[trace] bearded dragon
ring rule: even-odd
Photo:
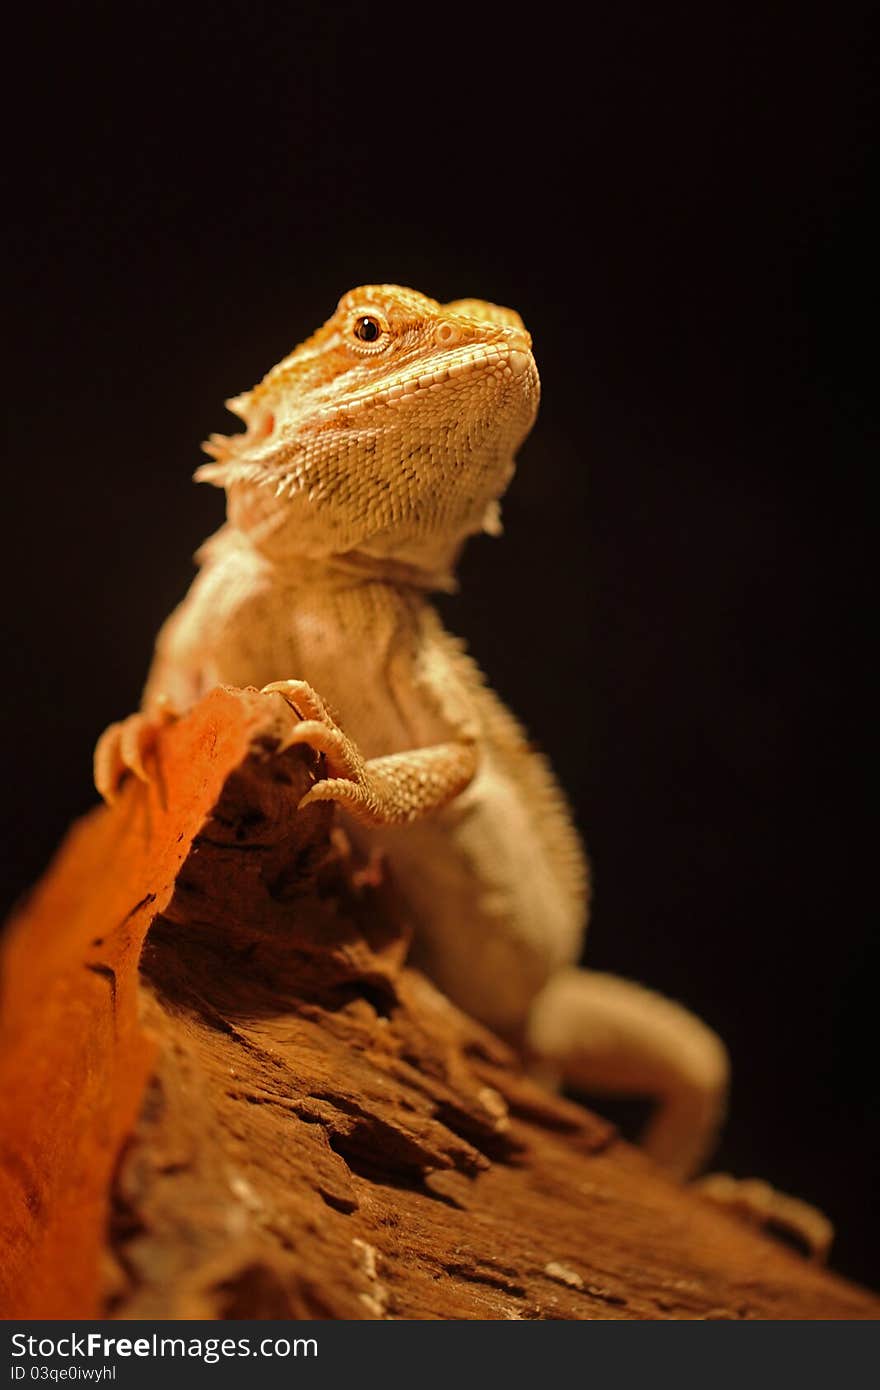
[[[468,536],[500,533],[499,501],[513,475],[515,456],[536,418],[540,385],[529,336],[517,312],[468,298],[445,304],[396,285],[368,285],[344,295],[331,319],[248,392],[226,403],[245,428],[229,437],[212,435],[195,478],[227,490],[227,522],[198,552],[199,573],[185,599],[160,630],[140,713],[108,728],[95,749],[95,784],[109,801],[128,772],[146,779],[150,742],[162,721],[184,711],[215,685],[256,686],[294,706],[299,721],[291,738],[324,754],[325,773],[304,800],[332,799],[351,838],[366,852],[381,851],[416,930],[415,960],[456,1004],[516,1044],[545,1075],[590,1091],[647,1094],[658,1102],[643,1143],[674,1175],[689,1176],[704,1158],[723,1114],[728,1077],[727,1052],[713,1032],[680,1006],[630,982],[577,968],[587,919],[588,871],[581,843],[551,768],[488,685],[461,642],[445,632],[429,595],[453,588],[456,560]]]

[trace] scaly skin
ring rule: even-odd
[[[575,970],[586,922],[587,876],[583,851],[552,773],[456,640],[446,634],[428,598],[431,589],[452,587],[456,558],[467,537],[482,530],[499,532],[498,501],[514,473],[514,455],[535,421],[540,387],[529,338],[517,313],[473,299],[444,305],[399,286],[367,286],[345,295],[332,318],[248,393],[228,403],[246,430],[206,445],[214,460],[195,476],[227,490],[228,522],[200,551],[201,573],[160,634],[141,713],[107,731],[96,750],[96,782],[108,798],[126,771],[143,772],[152,729],[172,711],[181,712],[217,683],[268,687],[266,698],[286,698],[302,719],[293,737],[326,753],[327,775],[308,796],[336,800],[352,837],[367,849],[382,848],[417,931],[416,960],[458,1004],[517,1042],[547,1073],[598,1089],[650,1093],[661,1102],[646,1144],[674,1173],[692,1172],[711,1141],[723,1110],[727,1073],[725,1051],[713,1033],[679,1006],[623,981]]]

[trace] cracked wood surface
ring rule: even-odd
[[[4,952],[0,1067],[0,1308],[5,1316],[444,1318],[875,1318],[878,1302],[719,1212],[696,1194],[669,1181],[590,1112],[536,1088],[504,1045],[459,1012],[405,961],[408,929],[378,866],[355,863],[327,805],[294,810],[320,768],[308,749],[278,751],[291,715],[277,702],[250,691],[218,690],[160,736],[157,773],[149,788],[130,781],[115,808],[95,810],[74,828],[46,877],[19,911]]]

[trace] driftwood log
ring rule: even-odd
[[[292,715],[278,698],[221,688],[160,737],[151,785],[128,781],[115,807],[97,809],[74,827],[46,876],[17,914],[5,944],[0,1042],[0,1312],[11,1317],[578,1318],[876,1318],[880,1304],[671,1182],[596,1116],[533,1085],[507,1047],[463,1015],[405,962],[409,924],[399,920],[380,865],[355,863],[328,805],[294,809],[320,767],[309,749],[280,750]]]

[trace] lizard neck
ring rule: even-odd
[[[326,569],[343,575],[358,576],[368,580],[385,583],[400,589],[410,588],[426,592],[437,591],[451,593],[457,590],[457,581],[451,568],[432,570],[387,557],[377,557],[356,550],[329,557],[319,563]]]
[[[447,563],[431,567],[413,564],[387,556],[378,556],[356,549],[340,553],[318,554],[292,548],[289,543],[277,544],[277,533],[241,528],[230,521],[202,546],[196,557],[198,564],[212,563],[230,549],[243,548],[259,558],[285,587],[306,588],[345,588],[362,583],[379,584],[402,593],[457,592],[458,584],[452,568],[457,553],[450,554]]]
[[[412,553],[396,553],[391,546],[386,550],[381,534],[371,538],[365,544],[343,549],[334,547],[332,535],[315,536],[262,494],[249,492],[229,497],[229,519],[225,531],[232,531],[239,541],[253,549],[283,578],[317,581],[334,577],[382,582],[394,587],[422,591],[454,592],[458,586],[453,572],[463,543],[450,541],[447,537],[425,538],[418,548],[418,558],[413,560]]]

